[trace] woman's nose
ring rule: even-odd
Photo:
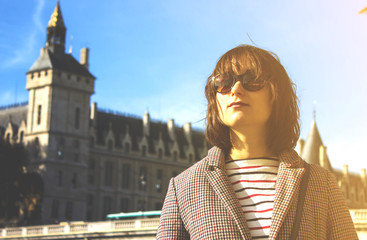
[[[231,90],[231,94],[243,94],[244,90],[244,89],[240,81],[236,81]]]

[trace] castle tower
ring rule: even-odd
[[[42,219],[44,223],[52,222],[56,219],[63,220],[84,220],[86,216],[86,189],[88,150],[88,138],[90,97],[94,92],[94,85],[95,77],[88,71],[88,49],[82,49],[81,64],[70,54],[65,53],[65,39],[66,29],[62,15],[60,5],[58,1],[47,28],[46,46],[41,49],[40,57],[31,67],[27,73],[26,88],[29,92],[29,98],[27,118],[27,129],[25,137],[25,141],[28,145],[31,152],[31,168],[42,175],[44,183],[44,193]]]

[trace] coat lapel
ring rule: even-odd
[[[238,200],[236,197],[232,187],[229,180],[226,175],[225,170],[225,156],[223,156],[223,151],[216,147],[213,147],[210,151],[209,149],[208,158],[209,168],[206,173],[208,180],[214,191],[221,200],[231,215],[238,227],[243,239],[251,239],[251,235],[247,226],[246,219]]]
[[[279,232],[284,221],[288,211],[292,203],[297,200],[294,196],[299,189],[301,180],[305,170],[302,163],[302,160],[294,150],[280,154],[280,162],[276,185],[276,190],[273,211],[272,220],[269,239],[275,239]]]

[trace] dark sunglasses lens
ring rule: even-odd
[[[213,81],[214,85],[215,88],[218,93],[225,93],[230,92],[233,84],[233,78],[223,75],[219,75],[215,77],[213,77]]]
[[[260,80],[261,81],[259,81],[253,80],[255,81],[251,81],[243,85],[246,90],[251,91],[258,91],[262,89],[265,85],[265,82]]]
[[[258,91],[262,89],[265,85],[265,81],[261,78],[256,78],[254,74],[252,72],[248,72],[240,76],[240,80],[244,88],[249,91]]]

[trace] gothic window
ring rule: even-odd
[[[24,135],[24,131],[21,131],[20,134],[20,142],[23,142]]]
[[[120,201],[120,211],[123,212],[128,212],[129,210],[128,211],[129,207],[129,199],[127,198],[121,198]]]
[[[62,160],[64,157],[64,145],[65,141],[63,137],[61,137],[58,139],[57,148],[57,152],[56,150],[57,158],[57,159]]]
[[[142,156],[146,156],[146,152],[147,150],[145,145],[143,145],[142,148]]]
[[[177,161],[178,155],[177,151],[174,151],[173,154],[173,161]]]
[[[89,140],[89,144],[90,148],[94,148],[94,143],[95,145],[94,141],[94,137],[92,136],[90,136]]]
[[[145,204],[146,206],[145,201],[146,200],[138,200],[137,205],[137,211],[144,211],[145,209]]]
[[[41,114],[42,106],[40,105],[38,105],[37,116],[37,124],[40,125],[41,121]]]
[[[60,187],[62,186],[62,180],[63,176],[61,175],[63,175],[61,170],[59,170],[57,174],[57,186]]]
[[[92,194],[88,194],[87,207],[88,211],[87,209],[87,220],[90,221],[93,219],[93,210],[94,200],[94,196]]]
[[[121,185],[123,189],[129,189],[130,177],[130,165],[128,164],[124,164],[122,167],[122,183]]]
[[[73,204],[73,202],[71,201],[67,201],[66,207],[65,210],[65,218],[68,220],[72,220]]]
[[[9,132],[6,136],[6,141],[9,142],[10,142],[10,134]]]
[[[112,150],[113,148],[113,142],[110,138],[108,141],[108,145],[107,143],[108,147],[108,150]]]
[[[142,191],[146,191],[147,187],[147,168],[145,167],[140,167],[139,172],[139,190]]]
[[[78,106],[75,110],[75,129],[79,129],[80,121],[80,109]]]
[[[105,165],[105,186],[112,186],[112,181],[113,177],[112,179],[113,167],[112,162],[106,162]]]
[[[37,158],[38,158],[38,157],[40,153],[40,146],[39,139],[37,136],[34,141],[34,157]]]
[[[129,143],[125,143],[125,153],[129,153],[130,151],[130,144]]]
[[[73,189],[76,189],[77,187],[77,174],[75,173],[74,172],[73,177],[71,181],[71,185]]]
[[[156,175],[157,179],[158,180],[162,180],[162,177],[163,173],[162,169],[157,169]]]
[[[58,217],[59,207],[59,200],[54,199],[52,202],[51,213],[51,218],[57,219],[59,216]]]
[[[106,215],[111,213],[112,211],[112,198],[108,196],[105,196],[103,202],[103,216],[101,217],[106,218]]]

